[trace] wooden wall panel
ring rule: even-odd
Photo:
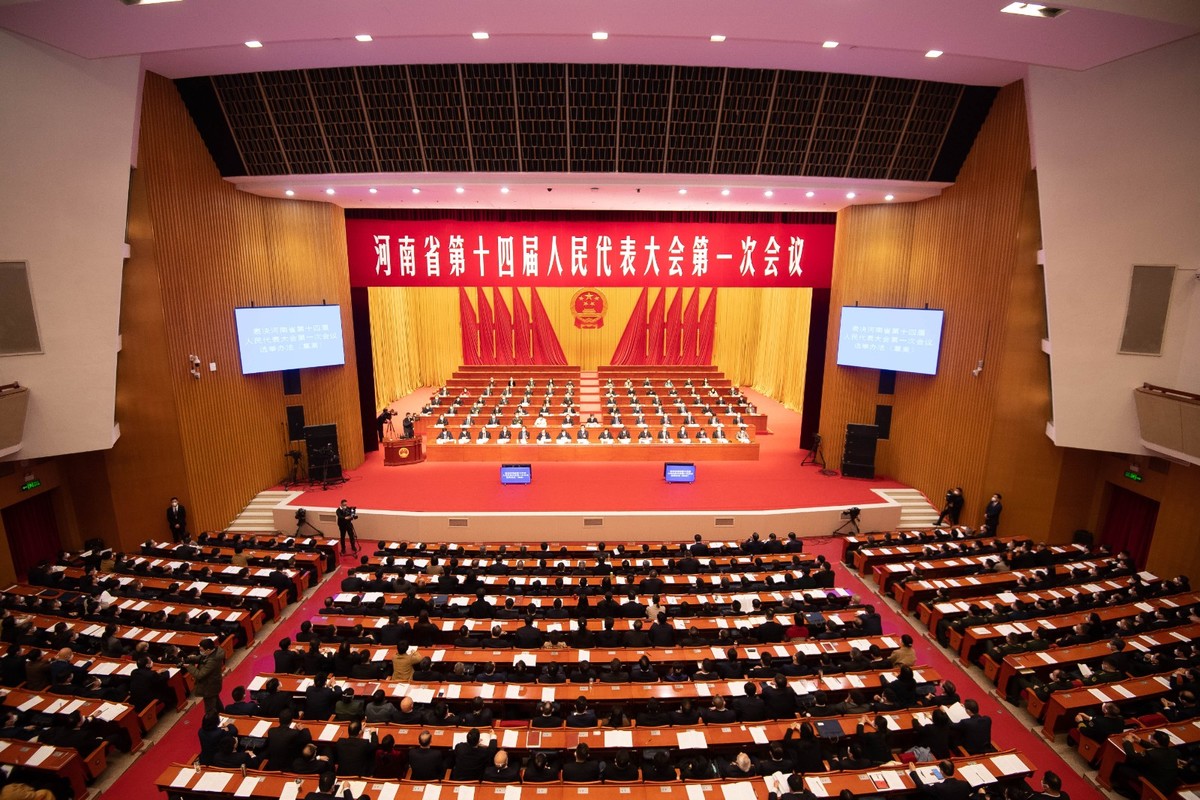
[[[264,198],[237,191],[219,176],[172,83],[148,73],[144,90],[138,171],[145,174],[154,263],[165,334],[158,377],[149,369],[128,375],[120,390],[131,399],[128,419],[119,419],[124,428],[158,412],[148,405],[172,403],[181,456],[163,455],[158,462],[168,474],[181,463],[184,484],[173,490],[188,502],[195,529],[222,527],[259,491],[274,484],[286,473],[286,404],[303,402],[308,424],[337,423],[344,467],[354,468],[363,462],[346,263],[345,225],[341,209],[330,205]],[[302,371],[302,395],[285,399],[279,374],[241,376],[232,311],[237,306],[323,303],[341,304],[347,365]],[[116,497],[147,479],[148,455],[130,452],[109,467]],[[139,338],[156,335],[154,322],[135,323],[122,332],[130,346],[151,348]],[[158,480],[139,502],[160,511],[168,498]],[[188,375],[188,354],[197,354],[203,363],[199,381]],[[152,444],[130,442],[133,448],[165,448],[160,437]],[[217,372],[208,371],[209,362],[217,363]]]

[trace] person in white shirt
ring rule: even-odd
[[[741,443],[745,443],[747,444],[751,442],[751,440],[746,429],[744,428],[740,428],[736,436],[736,440]]]
[[[533,422],[535,428],[543,429],[547,427],[548,421],[544,413],[539,413],[538,417]]]

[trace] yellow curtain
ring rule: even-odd
[[[797,411],[802,406],[811,303],[811,289],[722,288],[718,292],[713,362],[733,381],[750,386]],[[457,288],[373,288],[369,290],[377,404],[379,408],[421,387],[445,382],[462,362]],[[588,371],[609,362],[641,289],[620,287],[600,290],[607,302],[603,328],[581,329],[575,326],[570,301],[579,288],[546,287],[537,289],[569,363]],[[502,291],[511,312],[511,289]],[[706,302],[711,290],[701,290],[700,304]],[[528,307],[529,290],[521,290]],[[675,294],[671,289],[666,296],[668,304]],[[475,291],[468,292],[474,305]],[[659,290],[651,290],[651,302]]]

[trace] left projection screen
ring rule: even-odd
[[[345,361],[340,305],[314,305],[310,306],[282,306],[235,308],[235,319],[242,374],[250,374],[316,367],[342,365]]]

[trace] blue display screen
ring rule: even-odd
[[[694,463],[664,463],[664,478],[667,483],[693,483],[696,478],[696,469]]]
[[[500,480],[502,484],[530,484],[532,479],[532,472],[531,465],[527,464],[507,464],[500,467]]]
[[[930,375],[936,374],[942,333],[944,311],[935,309],[881,308],[849,306],[842,308],[838,342],[837,365],[863,367]]]
[[[315,305],[311,306],[290,306],[235,308],[238,346],[243,374],[251,374],[344,364],[345,358],[340,305]]]

